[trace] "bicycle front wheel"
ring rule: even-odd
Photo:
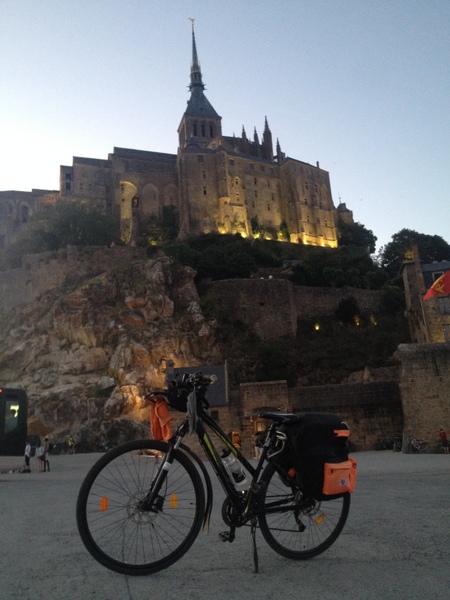
[[[159,470],[167,451],[167,443],[151,440],[140,440],[126,443],[108,452],[91,468],[81,487],[77,502],[77,522],[80,535],[87,549],[96,560],[109,569],[127,575],[146,575],[165,569],[182,557],[195,541],[201,527],[205,504],[205,496],[202,481],[194,464],[183,452],[175,449],[173,462],[167,472],[166,478],[152,506],[147,508],[142,503]]]
[[[261,513],[258,518],[262,534],[267,543],[274,551],[287,558],[298,560],[311,558],[323,552],[330,547],[340,534],[345,524],[349,512],[350,502],[350,494],[348,493],[339,498],[322,502],[309,498],[303,497],[300,493],[284,483],[277,473],[273,464],[269,463],[264,470],[260,480],[266,485],[261,500]]]

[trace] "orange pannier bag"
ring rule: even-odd
[[[345,493],[347,492],[352,493],[355,489],[357,474],[357,468],[356,461],[350,457],[347,461],[336,463],[324,463],[324,469],[323,494],[330,496]]]

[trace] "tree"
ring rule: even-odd
[[[109,246],[113,243],[120,243],[119,224],[113,219],[112,215],[106,215],[100,209],[84,204],[75,203],[70,201],[60,201],[55,204],[44,207],[23,229],[18,240],[6,249],[2,267],[7,268],[21,266],[21,257],[25,254],[57,250],[68,245],[83,246]]]
[[[339,244],[341,246],[351,246],[364,247],[368,249],[369,253],[373,254],[375,251],[375,246],[377,238],[371,230],[366,229],[366,227],[359,223],[346,223],[340,218],[337,219],[337,228]]]
[[[428,263],[450,259],[450,245],[440,236],[423,234],[416,231],[405,228],[392,236],[392,241],[387,244],[383,249],[381,253],[381,263],[388,271],[393,276],[397,274],[405,257],[406,252],[410,250],[413,246],[417,246],[421,262]]]
[[[161,246],[175,241],[178,233],[179,225],[178,213],[175,207],[171,205],[169,206],[164,206],[162,210],[162,215],[160,219],[150,218],[140,223],[140,245]]]

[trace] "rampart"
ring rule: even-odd
[[[383,292],[376,290],[365,290],[354,288],[331,288],[296,286],[287,280],[281,279],[236,279],[215,282],[210,285],[210,293],[214,298],[217,307],[252,327],[259,336],[264,339],[288,335],[296,336],[298,320],[311,320],[333,315],[341,301],[351,296],[355,298],[361,310],[366,313],[378,312],[382,307],[383,301]]]

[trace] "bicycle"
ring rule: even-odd
[[[207,530],[212,509],[213,497],[211,480],[203,462],[183,441],[188,432],[196,435],[226,494],[222,507],[222,519],[229,529],[218,535],[223,542],[233,542],[237,528],[248,525],[251,529],[254,571],[258,573],[258,559],[255,534],[258,527],[269,546],[282,556],[296,560],[312,558],[328,549],[340,535],[348,516],[351,496],[347,491],[323,503],[307,493],[292,467],[292,462],[286,452],[286,434],[282,429],[299,419],[298,415],[263,411],[260,417],[272,421],[262,438],[262,451],[255,467],[229,439],[223,430],[208,412],[208,403],[205,395],[208,387],[217,378],[199,374],[185,375],[176,390],[153,393],[167,397],[170,405],[188,414],[167,443],[150,439],[128,442],[111,450],[100,458],[88,473],[79,491],[76,514],[80,536],[88,551],[99,563],[116,572],[127,575],[148,575],[169,567],[183,556],[193,544],[202,527]],[[226,450],[221,456],[211,438],[212,432]],[[235,470],[225,464],[227,452]],[[159,462],[154,460],[155,451],[160,456]]]
[[[422,454],[427,452],[428,448],[428,443],[424,440],[420,440],[413,438],[410,440],[409,447],[411,452],[414,453],[418,453]]]

